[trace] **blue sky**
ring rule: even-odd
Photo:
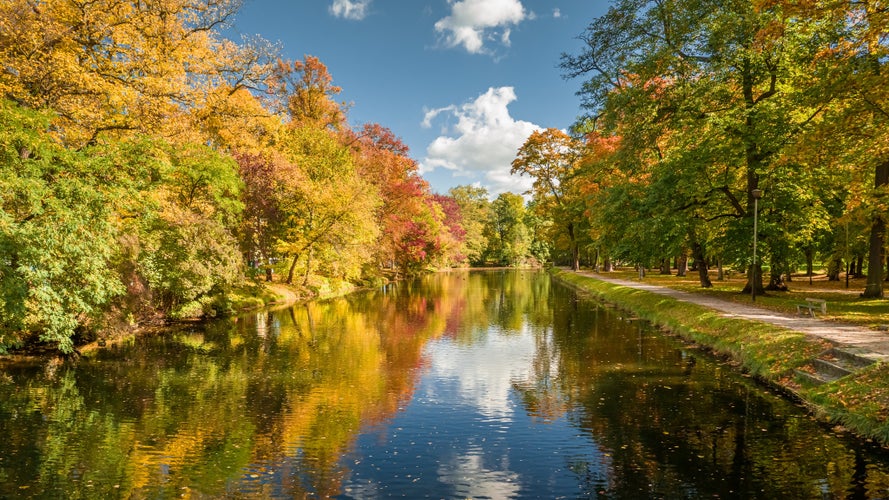
[[[444,193],[455,185],[475,184],[486,187],[492,195],[507,191],[521,193],[530,186],[530,179],[509,175],[510,163],[524,140],[535,129],[551,127],[567,129],[579,115],[578,80],[564,81],[557,66],[561,52],[577,53],[582,46],[577,37],[592,20],[604,13],[609,4],[602,0],[246,0],[231,31],[237,35],[257,35],[280,44],[284,59],[301,59],[308,54],[319,58],[328,68],[335,84],[343,88],[340,99],[350,104],[348,118],[352,127],[373,121],[387,127],[404,140],[434,191]]]

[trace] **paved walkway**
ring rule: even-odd
[[[856,354],[879,361],[889,361],[889,332],[881,332],[842,323],[784,314],[749,305],[727,301],[701,294],[695,294],[660,286],[608,277],[597,273],[580,271],[579,274],[612,283],[670,297],[678,300],[696,304],[722,312],[727,317],[735,317],[768,323],[791,330],[827,339],[842,347],[856,350]]]

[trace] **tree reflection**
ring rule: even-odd
[[[392,416],[410,398],[422,364],[423,344],[444,332],[448,318],[465,303],[463,297],[420,294],[408,287],[393,294],[372,294],[297,306],[291,309],[155,336],[100,353],[47,374],[26,367],[0,380],[0,429],[8,439],[0,445],[0,497],[15,496],[27,489],[29,495],[56,497],[170,497],[193,491],[216,497],[239,491],[264,496],[338,495],[347,470],[339,461],[363,427],[376,425]]]
[[[509,381],[497,387],[496,404],[505,407],[515,402],[540,425],[567,421],[597,445],[596,453],[557,457],[576,478],[581,494],[591,497],[867,497],[888,490],[887,466],[848,442],[830,435],[800,412],[697,351],[683,347],[623,314],[607,309],[549,281],[545,275],[518,271],[479,273],[454,271],[362,294],[168,332],[96,352],[74,364],[55,363],[8,368],[0,379],[0,497],[94,498],[119,497],[319,497],[340,495],[354,464],[346,462],[362,433],[382,427],[408,405],[427,366],[426,349],[431,340],[444,340],[454,352],[505,338],[534,354],[527,359],[488,359],[480,354],[460,357],[480,365],[448,367],[483,382],[482,375],[495,372]],[[469,448],[462,453],[442,451],[436,471],[440,481],[472,472],[482,478],[463,494],[515,494],[523,478],[517,471],[483,462],[484,449]],[[485,363],[528,363],[518,369],[496,370]],[[474,411],[493,410],[474,400]]]
[[[550,419],[564,411],[577,426],[587,431],[611,458],[609,477],[604,482],[581,464],[571,465],[590,492],[612,497],[725,497],[798,498],[843,497],[862,480],[855,445],[826,434],[823,429],[785,401],[740,378],[732,370],[695,353],[630,318],[577,297],[573,291],[563,290],[553,302],[552,332],[537,333],[539,344],[533,370],[535,378],[518,386],[529,415],[541,414],[541,401],[550,401],[547,413]],[[866,481],[869,491],[886,491],[886,466],[872,470]]]

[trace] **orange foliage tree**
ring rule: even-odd
[[[577,164],[580,154],[580,145],[576,139],[557,129],[550,128],[545,130],[533,132],[519,149],[512,163],[511,173],[531,176],[534,180],[532,192],[536,209],[546,214],[559,225],[568,237],[572,269],[579,269],[578,225],[582,222],[583,207],[576,182]]]

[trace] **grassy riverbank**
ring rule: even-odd
[[[601,299],[631,312],[686,339],[711,349],[718,354],[727,356],[748,373],[768,383],[792,392],[811,407],[817,416],[831,422],[840,424],[855,434],[889,445],[889,364],[877,363],[855,374],[821,386],[812,388],[799,384],[794,375],[794,371],[831,346],[830,342],[760,322],[724,317],[711,309],[643,291],[598,280],[594,278],[560,270],[552,270],[555,277],[588,292]]]
[[[175,320],[196,320],[222,316],[231,316],[267,307],[277,307],[290,305],[298,302],[319,299],[327,299],[347,295],[363,288],[352,283],[338,280],[331,280],[319,277],[314,279],[310,285],[297,285],[276,281],[272,282],[260,281],[245,281],[240,285],[234,287],[219,295],[205,297],[205,303],[197,302],[190,315],[169,318]]]
[[[223,294],[205,297],[178,315],[165,315],[159,311],[144,312],[138,321],[134,319],[111,321],[107,327],[90,334],[85,338],[77,338],[74,346],[76,355],[83,355],[105,347],[128,341],[135,336],[163,330],[178,323],[204,321],[222,317],[233,316],[271,307],[285,307],[301,301],[345,295],[355,290],[354,286],[342,286],[318,290],[276,282],[270,283],[249,281],[230,289]],[[33,362],[53,359],[60,354],[54,342],[40,342],[35,336],[21,346],[6,353],[0,354],[0,363]]]

